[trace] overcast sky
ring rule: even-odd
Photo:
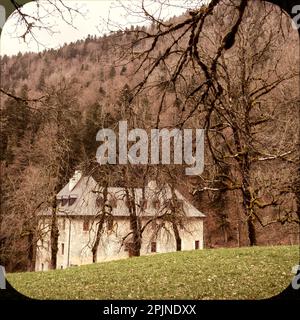
[[[65,3],[73,8],[77,8],[82,14],[76,14],[72,15],[73,21],[72,26],[68,24],[71,20],[70,16],[65,9],[64,16],[68,23],[65,22],[57,12],[53,12],[46,1],[39,1],[39,8],[34,2],[26,4],[23,9],[28,15],[36,15],[37,9],[40,10],[40,14],[43,18],[43,26],[48,26],[48,29],[34,30],[35,40],[28,36],[26,42],[19,37],[26,31],[25,27],[17,23],[18,15],[13,13],[4,25],[1,37],[1,44],[0,49],[1,55],[12,55],[21,52],[31,51],[35,52],[42,51],[46,48],[57,48],[66,43],[86,38],[88,34],[100,36],[112,30],[116,30],[122,27],[139,24],[145,24],[145,20],[140,18],[139,14],[133,15],[129,15],[121,4],[129,6],[137,12],[142,0],[131,1],[122,1],[121,3],[117,0],[69,0]],[[197,1],[193,0],[151,0],[147,0],[146,4],[149,11],[158,15],[160,6],[158,2],[168,2],[161,13],[162,17],[166,18],[182,14],[189,7],[199,4],[200,0]]]

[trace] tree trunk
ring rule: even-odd
[[[223,226],[222,230],[223,229],[224,240],[224,244],[225,242],[227,245],[228,241],[228,237],[227,226],[225,226],[227,225]]]
[[[92,248],[93,259],[93,263],[96,263],[97,261],[97,253],[100,241],[101,236],[101,232],[102,232],[105,220],[106,214],[106,204],[108,196],[108,190],[107,183],[104,187],[103,194],[103,202],[101,210],[102,212],[97,228],[96,236],[95,241]]]
[[[252,206],[251,202],[251,198],[252,196],[250,190],[250,186],[245,179],[243,185],[244,185],[243,194],[243,201],[244,211],[247,218],[247,224],[249,244],[251,246],[257,245],[256,234],[255,226],[254,221],[254,217],[252,212],[250,211],[254,209],[250,207]]]
[[[238,220],[237,224],[237,228],[236,226],[237,230],[237,239],[238,247],[242,246],[241,245],[240,229],[240,224]]]
[[[96,238],[92,248],[93,259],[93,263],[96,263],[97,261],[97,253],[100,241],[101,236],[101,232],[102,232],[105,219],[105,213],[102,213],[101,218],[100,216],[100,221],[99,221],[97,229]]]
[[[51,255],[50,268],[52,269],[56,269],[57,265],[57,258],[58,246],[58,242],[59,232],[57,222],[57,209],[56,196],[55,194],[52,206],[51,228],[51,235],[50,233],[51,241]]]
[[[241,143],[240,138],[237,132],[235,132],[234,135],[238,153],[244,151],[240,158],[238,158],[238,163],[240,167],[240,171],[242,176],[242,184],[243,206],[245,214],[247,218],[247,224],[249,244],[251,246],[257,245],[256,234],[253,212],[252,195],[251,187],[250,182],[250,171],[251,163],[249,153],[248,151],[249,149],[247,145],[246,151],[241,149]],[[248,137],[250,136],[250,129],[249,116],[247,116],[245,123],[245,131]]]
[[[174,222],[172,222],[172,226],[174,233],[176,244],[176,251],[181,251],[181,239],[177,224]]]
[[[28,257],[27,270],[30,271],[35,271],[36,252],[36,241],[35,236],[33,231],[32,230],[29,232],[28,239]]]
[[[131,250],[132,256],[140,256],[141,242],[140,224],[136,215],[131,215],[130,217],[130,221],[132,229],[133,234],[132,239],[133,243],[132,244]]]
[[[131,194],[130,196],[128,188],[125,188],[126,194],[127,203],[129,208],[130,219],[130,223],[132,231],[132,243],[131,252],[132,256],[140,256],[141,242],[142,240],[141,227],[139,219],[136,213],[135,198],[134,191],[135,190],[131,189]]]
[[[181,251],[181,239],[180,234],[178,228],[178,224],[181,224],[182,222],[180,218],[180,214],[178,211],[179,208],[176,206],[178,205],[177,201],[177,197],[176,197],[174,185],[171,186],[172,204],[171,210],[172,212],[172,217],[171,221],[172,227],[174,233],[176,245],[176,251]]]
[[[296,205],[297,207],[296,212],[299,222],[300,220],[300,164],[297,171],[297,177],[295,183],[294,190],[295,190],[294,192],[296,200]],[[300,228],[300,225],[299,226]]]
[[[248,234],[249,242],[250,246],[254,246],[257,245],[256,234],[255,226],[253,221],[250,216],[247,221],[248,230]]]
[[[247,218],[247,224],[249,244],[251,246],[257,245],[256,234],[256,233],[253,214],[251,212],[251,194],[249,190],[249,186],[247,186],[245,191],[244,189],[243,192],[243,201],[244,211]]]

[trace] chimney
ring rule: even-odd
[[[72,191],[79,181],[81,179],[82,173],[80,170],[76,170],[73,176],[69,181],[69,191]]]

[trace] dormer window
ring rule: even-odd
[[[77,198],[76,196],[72,195],[69,196],[69,201],[68,202],[69,206],[73,205],[75,202]]]
[[[67,196],[62,196],[61,201],[61,205],[63,206],[67,205],[68,201],[69,201],[69,197]]]

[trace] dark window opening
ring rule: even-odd
[[[160,201],[158,199],[154,199],[152,202],[152,207],[156,209],[159,209],[160,207]]]
[[[70,206],[74,204],[77,198],[73,196],[70,196],[69,199],[68,203],[69,205]]]
[[[66,226],[66,220],[64,217],[62,220],[62,230],[65,230]]]
[[[140,208],[143,210],[147,209],[147,200],[144,199],[140,201]]]
[[[89,220],[88,219],[84,219],[83,224],[83,231],[89,231]]]
[[[104,205],[104,201],[103,197],[99,196],[96,198],[96,206],[98,207],[102,207]]]
[[[68,197],[62,197],[61,201],[61,205],[64,206],[67,204],[69,200]]]
[[[153,220],[151,223],[151,227],[153,230],[157,230],[158,229],[158,225],[156,221],[157,220]]]
[[[200,248],[200,242],[201,241],[197,240],[195,242],[195,248],[196,250]]]
[[[152,253],[157,252],[157,249],[156,242],[151,242],[151,251]]]
[[[64,255],[64,243],[62,243],[61,246],[61,254]]]
[[[111,216],[109,216],[107,222],[107,228],[109,231],[113,229],[113,217]]]

